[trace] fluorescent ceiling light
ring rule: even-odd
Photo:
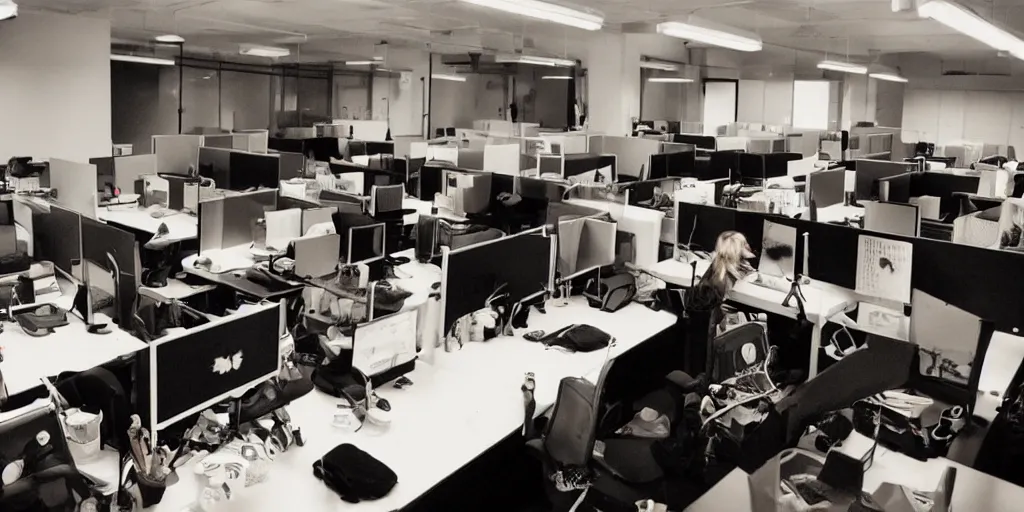
[[[161,43],[176,44],[181,44],[185,42],[184,38],[178,35],[172,34],[168,34],[166,35],[160,35],[155,37],[154,40]]]
[[[640,67],[646,69],[650,69],[666,71],[678,71],[678,66],[674,64],[652,61],[641,61]]]
[[[153,57],[137,56],[131,55],[111,54],[109,58],[113,61],[130,62],[135,63],[159,65],[172,66],[176,65],[176,62],[172,59],[166,59]]]
[[[827,60],[823,60],[817,64],[817,69],[829,70],[847,73],[858,74],[862,75],[868,73],[868,67],[847,62]]]
[[[657,24],[656,31],[660,34],[693,41],[705,44],[727,48],[739,51],[754,52],[762,50],[762,40],[755,34],[737,29],[720,25],[691,16],[686,22],[665,22]]]
[[[4,0],[0,0],[0,20],[4,20],[18,16],[18,6],[12,1],[9,2]]]
[[[896,74],[888,73],[870,73],[868,77],[874,78],[879,80],[904,83],[910,82],[907,78],[900,76]]]
[[[529,55],[498,55],[494,58],[496,63],[509,63],[528,64],[555,67],[570,67],[575,66],[576,62],[572,60],[568,59],[555,58]]]
[[[286,57],[290,55],[290,50],[286,48],[254,45],[241,45],[239,52],[242,55],[261,57],[274,58]]]
[[[345,61],[345,64],[350,66],[371,65],[376,63],[376,61],[362,60],[357,60],[353,61]]]
[[[435,73],[431,75],[432,80],[433,79],[452,81],[459,82],[465,82],[467,77],[457,75],[449,74]]]
[[[541,77],[542,79],[547,80],[569,80],[573,78],[571,76],[561,75],[546,75]]]
[[[536,0],[460,0],[466,3],[495,9],[514,14],[545,20],[586,30],[596,31],[602,28],[604,21],[602,16],[568,8]]]
[[[648,78],[648,82],[659,83],[691,83],[695,80],[679,77],[652,77]]]
[[[919,5],[917,9],[919,16],[930,18],[948,27],[972,38],[997,50],[1006,51],[1018,58],[1024,59],[1024,41],[1004,30],[997,27],[968,9],[953,3],[942,0],[934,0]]]

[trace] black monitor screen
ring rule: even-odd
[[[669,170],[670,160],[671,154],[665,153],[655,154],[650,156],[648,179],[655,180],[666,178],[670,175]]]
[[[49,261],[69,275],[71,275],[73,265],[79,264],[82,257],[81,216],[77,213],[52,204],[49,213],[33,214],[34,258],[40,261]]]
[[[278,156],[274,155],[239,152],[231,152],[230,157],[230,174],[228,186],[220,188],[228,188],[232,190],[240,190],[255,189],[260,187],[269,188],[279,188],[280,176],[280,161]]]
[[[684,152],[669,153],[669,159],[668,176],[673,177],[696,177],[696,151],[686,151]]]
[[[365,142],[365,150],[367,155],[394,155],[394,142]]]
[[[708,171],[707,176],[700,176],[701,179],[709,180],[734,177],[739,178],[737,175],[739,157],[740,151],[728,150],[710,153]]]
[[[384,248],[385,228],[383,224],[368,225],[370,226],[354,227],[350,228],[348,257],[349,263],[370,262],[384,257]]]
[[[214,180],[216,186],[222,188],[227,188],[229,184],[230,162],[232,151],[228,150],[208,147],[201,147],[199,151],[198,164],[198,171],[200,176]]]

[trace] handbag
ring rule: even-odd
[[[611,342],[612,338],[609,334],[595,327],[585,324],[573,324],[540,338],[538,341],[549,347],[559,347],[574,352],[590,352],[608,347]]]
[[[620,272],[607,277],[598,278],[589,280],[583,294],[591,307],[600,309],[605,312],[616,312],[629,304],[637,294],[637,286],[635,277],[627,272]]]

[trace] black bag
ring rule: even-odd
[[[636,278],[628,272],[622,272],[598,279],[589,279],[584,294],[590,306],[605,312],[615,312],[630,304],[637,292]]]
[[[560,347],[575,352],[590,352],[608,347],[612,338],[609,334],[595,327],[585,324],[573,324],[545,336],[538,340],[546,345]]]
[[[351,444],[341,444],[333,449],[313,464],[313,474],[345,501],[351,503],[357,503],[363,500],[375,500],[386,496],[397,483],[397,475],[385,464]]]

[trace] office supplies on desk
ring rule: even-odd
[[[860,235],[858,240],[857,261],[857,273],[855,291],[868,296],[881,298],[902,303],[909,303],[911,298],[911,287],[913,252],[913,244],[905,242],[865,235]]]

